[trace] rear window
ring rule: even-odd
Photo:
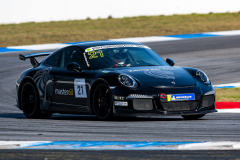
[[[60,67],[60,63],[61,57],[62,53],[61,55],[62,52],[58,53],[50,57],[46,62],[46,64],[57,67]]]

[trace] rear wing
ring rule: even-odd
[[[42,52],[38,53],[32,53],[25,55],[19,54],[19,59],[21,60],[25,60],[29,58],[30,58],[30,61],[33,67],[35,67],[39,65],[39,62],[34,58],[36,57],[43,56],[47,56],[53,53],[54,52]]]

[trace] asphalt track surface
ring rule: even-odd
[[[102,160],[102,159],[109,160],[144,160],[148,159],[161,160],[206,160],[212,159],[217,160],[239,160],[240,155],[239,150],[231,151],[230,150],[226,151],[219,151],[214,150],[202,151],[168,151],[170,150],[162,151],[80,151],[58,150],[53,151],[51,150],[0,150],[0,160],[28,160],[32,159],[37,160],[76,160],[80,159],[83,160],[87,159]]]
[[[31,67],[29,60],[25,61],[20,61],[18,57],[19,52],[15,53],[10,53],[0,54],[0,141],[6,140],[11,141],[19,140],[50,141],[240,141],[240,116],[236,113],[219,113],[209,114],[199,120],[185,120],[179,116],[169,117],[137,118],[116,118],[111,121],[97,121],[94,116],[61,115],[59,114],[53,115],[51,119],[45,120],[27,119],[20,110],[14,107],[16,96],[15,83],[21,72]],[[240,81],[240,36],[227,36],[223,37],[213,37],[161,42],[144,43],[161,55],[164,59],[169,57],[175,60],[177,66],[185,66],[197,68],[203,70],[209,77],[213,84],[233,83]],[[127,152],[128,158],[141,157],[140,151],[138,152]],[[15,155],[20,154],[22,151],[7,151],[1,150],[0,159],[9,153],[16,152]],[[177,156],[174,158],[180,158],[188,152],[172,151],[172,154]],[[152,154],[155,155],[159,154],[167,155],[167,151],[153,151]],[[117,156],[121,152],[113,153],[106,152],[106,159],[114,155]],[[232,152],[233,157],[239,157],[236,152]],[[192,150],[192,155],[200,154]],[[86,155],[88,152],[80,152]],[[218,155],[223,154],[219,150]],[[94,155],[100,153],[94,151]],[[20,52],[23,54],[30,52]],[[230,159],[228,158],[222,157],[222,159]],[[153,156],[151,159],[155,159]]]

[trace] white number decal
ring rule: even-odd
[[[74,85],[75,97],[78,98],[87,98],[86,90],[85,79],[75,79],[74,81]]]

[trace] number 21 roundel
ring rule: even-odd
[[[75,79],[74,82],[74,86],[75,98],[87,98],[86,87],[85,83],[85,79]]]

